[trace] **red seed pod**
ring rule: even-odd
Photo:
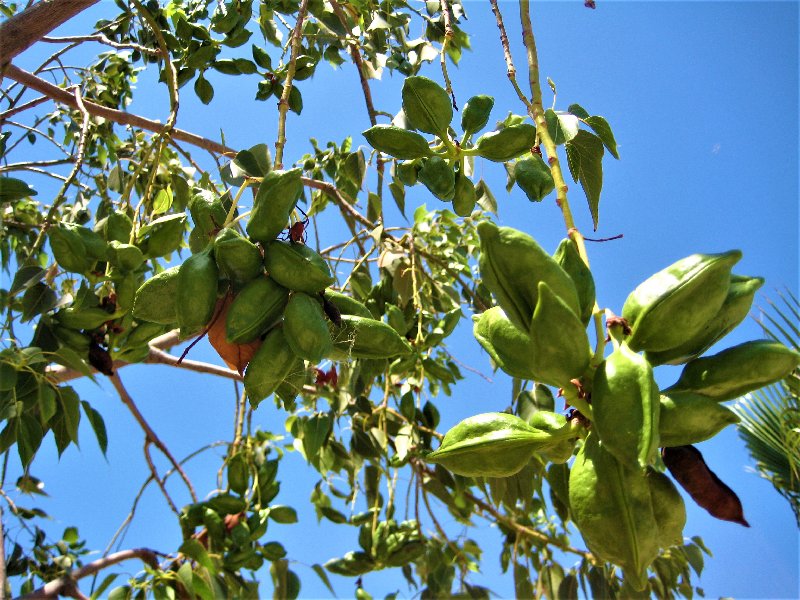
[[[711,515],[719,519],[734,522],[749,528],[749,524],[744,517],[742,505],[737,495],[708,468],[701,454],[694,446],[687,446],[668,447],[662,449],[662,458],[670,473],[699,506],[706,509]]]

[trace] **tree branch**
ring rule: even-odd
[[[76,593],[83,597],[77,589],[77,582],[81,579],[95,574],[105,568],[130,559],[138,559],[155,569],[159,569],[158,553],[152,550],[143,548],[120,551],[94,561],[64,576],[50,582],[28,594],[22,596],[17,600],[35,600],[54,599],[62,595],[69,595],[75,597]]]
[[[24,11],[13,16],[0,25],[0,68],[50,32],[90,6],[96,4],[99,0],[42,0]]]
[[[57,102],[74,108],[78,108],[77,102],[72,94],[65,90],[13,65],[8,65],[5,70],[4,75],[38,92],[47,96]],[[119,124],[127,125],[158,133],[164,131],[164,124],[153,120],[107,107],[88,101],[84,100],[84,105],[88,113],[94,116],[101,117]],[[212,153],[234,155],[236,151],[224,145],[189,132],[174,128],[169,134],[174,139],[188,143]]]

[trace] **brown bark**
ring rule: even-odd
[[[0,24],[0,66],[9,62],[16,56],[53,30],[90,6],[96,4],[99,0],[42,0],[22,12],[17,14]]]
[[[8,65],[5,70],[5,76],[47,96],[57,102],[74,108],[78,107],[74,95],[67,91],[13,65]],[[118,123],[156,132],[162,131],[166,125],[157,121],[150,120],[137,115],[102,106],[84,99],[83,103],[88,113]],[[185,142],[213,153],[224,154],[235,154],[235,151],[219,143],[179,129],[174,129],[169,133],[172,139]]]

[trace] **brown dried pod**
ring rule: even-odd
[[[692,445],[669,447],[662,449],[662,458],[670,473],[675,479],[687,492],[698,505],[704,508],[713,516],[719,519],[738,523],[746,527],[750,526],[744,517],[741,503],[737,495],[708,468],[700,452]]]

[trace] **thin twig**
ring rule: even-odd
[[[452,41],[454,34],[449,4],[448,0],[440,0],[440,5],[445,25],[445,30],[444,39],[442,43],[440,54],[440,59],[441,67],[445,84],[445,88],[452,101],[453,108],[458,110],[455,96],[450,79],[448,74],[446,62],[446,52],[448,44]]]
[[[304,186],[322,191],[334,200],[338,207],[352,218],[371,230],[375,228],[377,224],[372,222],[360,213],[354,208],[352,203],[347,200],[343,192],[330,183],[305,177],[300,178]]]
[[[279,116],[278,127],[278,134],[275,146],[276,150],[275,163],[275,169],[283,169],[283,152],[286,142],[286,120],[289,107],[288,99],[292,88],[292,84],[296,69],[296,63],[301,47],[303,21],[304,23],[308,8],[308,0],[302,0],[298,10],[296,23],[291,38],[291,53],[283,89],[281,97],[278,103]]]
[[[77,589],[77,581],[94,574],[110,566],[132,559],[138,559],[154,569],[159,569],[158,556],[162,554],[147,548],[140,548],[121,551],[96,560],[57,579],[49,582],[40,588],[18,598],[18,600],[35,600],[54,599],[62,595],[69,595],[73,597],[84,597]]]
[[[19,106],[10,109],[0,114],[0,123],[16,114],[17,114],[41,104],[49,100],[48,97],[43,95]]]
[[[66,90],[48,82],[14,65],[8,65],[3,75],[47,96],[60,103],[77,109],[74,97]],[[84,100],[84,105],[89,113],[120,124],[136,127],[153,132],[161,132],[164,127],[163,123],[129,113],[106,107]],[[222,144],[183,130],[173,129],[170,135],[175,139],[195,146],[216,154],[235,155],[236,151]]]
[[[152,478],[158,486],[171,510],[178,516],[181,515],[166,488],[165,482],[159,475],[156,467],[151,457],[149,449],[151,442],[151,440],[146,436],[143,451]]]
[[[531,107],[530,101],[523,93],[516,80],[516,69],[514,65],[509,42],[504,25],[503,19],[496,0],[490,0],[493,12],[496,18],[496,22],[499,30],[501,45],[503,49],[505,61],[507,66],[507,75],[519,98],[526,106],[530,111]]]
[[[194,502],[197,502],[197,497],[191,482],[178,461],[174,458],[169,450],[166,446],[160,439],[143,416],[130,395],[127,391],[117,373],[109,377],[120,398],[132,414],[137,422],[145,433],[147,440],[158,448],[165,456],[182,477],[187,487]]]
[[[46,36],[41,38],[40,41],[48,43],[64,43],[75,42],[79,43],[88,42],[96,42],[107,45],[119,50],[127,50],[129,49],[138,51],[144,54],[155,55],[159,55],[159,50],[147,47],[134,43],[121,43],[115,42],[104,35],[100,33],[96,34],[81,36],[64,36],[56,37]]]

